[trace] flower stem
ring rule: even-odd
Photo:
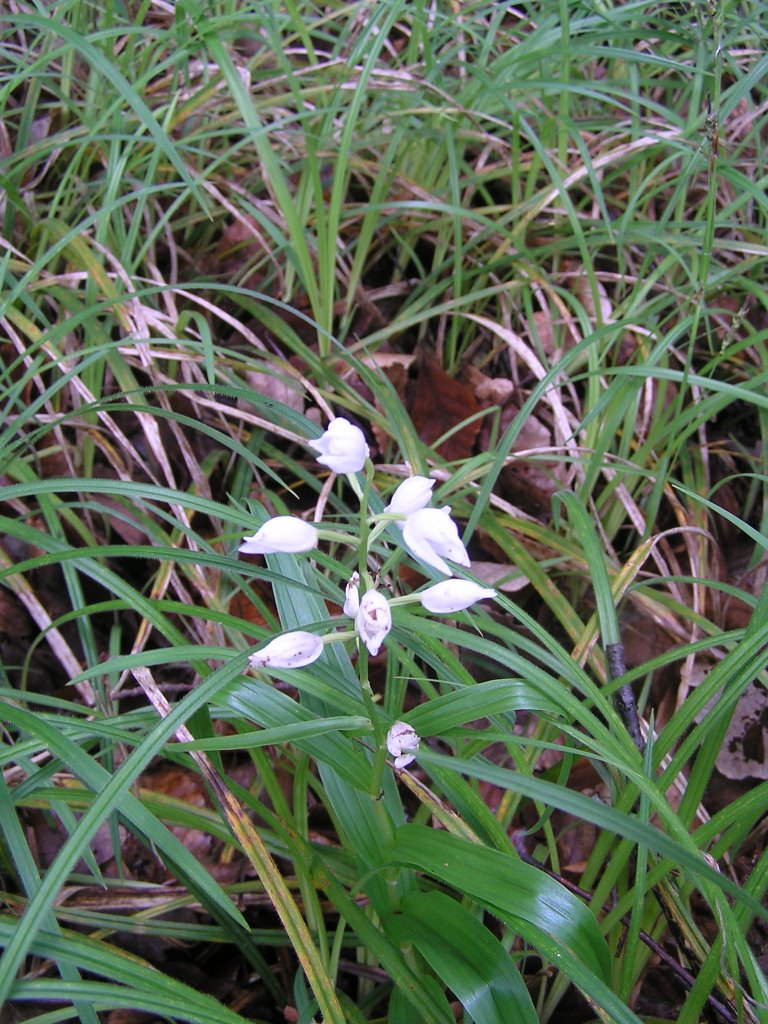
[[[368,651],[362,642],[359,646],[357,666],[363,700],[372,726],[374,741],[374,756],[369,793],[374,799],[378,799],[381,789],[381,779],[384,767],[385,745],[385,734],[368,676]]]
[[[357,669],[363,698],[373,729],[375,750],[369,792],[373,799],[377,800],[380,794],[385,752],[385,734],[368,675],[368,651],[363,643],[359,643]],[[365,466],[365,481],[363,491],[360,497],[360,512],[359,557],[358,570],[360,582],[360,599],[370,586],[368,571],[368,548],[372,538],[367,517],[370,494],[374,472],[374,465],[369,458]]]
[[[358,569],[360,582],[360,596],[361,598],[367,588],[367,571],[369,536],[369,528],[367,513],[374,471],[373,463],[367,459],[364,470],[364,485],[360,500],[359,553]]]

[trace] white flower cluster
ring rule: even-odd
[[[384,510],[383,522],[394,520],[402,532],[404,545],[415,558],[448,577],[454,576],[448,561],[469,568],[470,561],[448,507],[428,508],[435,481],[421,476],[413,476],[398,486]],[[377,655],[392,626],[390,602],[381,591],[371,588],[359,595],[360,575],[355,572],[346,587],[343,613],[354,620],[355,631],[371,656]],[[295,516],[276,516],[262,525],[253,536],[244,538],[238,552],[246,554],[303,553],[317,546],[321,533],[317,527]],[[355,473],[362,469],[370,453],[362,431],[343,417],[335,417],[321,437],[308,443],[318,452],[317,461],[338,473]],[[280,635],[249,657],[252,668],[301,668],[321,657],[324,643],[335,641],[335,633],[323,638],[305,631],[294,631]],[[479,600],[496,597],[495,591],[464,579],[446,579],[413,595],[430,613],[447,614],[466,609]],[[397,769],[413,762],[420,739],[407,723],[395,722],[387,736],[387,748]]]
[[[453,571],[446,562],[446,558],[464,567],[470,566],[469,556],[459,536],[457,527],[450,514],[450,507],[427,508],[435,481],[421,476],[414,476],[404,481],[395,491],[384,512],[399,516],[398,524],[402,530],[404,543],[414,557],[448,576],[453,576]]]

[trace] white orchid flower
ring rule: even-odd
[[[376,656],[379,652],[381,645],[391,629],[392,619],[388,600],[379,592],[375,590],[368,590],[360,600],[355,622],[356,628],[371,656]]]
[[[294,631],[279,635],[264,647],[250,655],[248,662],[253,669],[266,668],[299,668],[311,664],[319,658],[323,650],[323,640],[315,634],[305,631]]]
[[[386,739],[387,750],[394,759],[394,766],[398,769],[404,768],[414,760],[420,744],[420,738],[413,728],[405,722],[396,721],[388,731]]]
[[[353,618],[357,615],[359,608],[359,582],[360,578],[359,574],[356,570],[350,578],[345,589],[345,599],[343,607],[343,614]]]
[[[317,546],[319,537],[317,529],[311,524],[297,517],[287,515],[274,517],[266,521],[252,537],[245,537],[238,551],[243,554],[299,553],[308,551]]]
[[[485,588],[474,582],[460,579],[451,579],[436,584],[421,592],[418,596],[423,607],[433,613],[451,613],[466,609],[476,602],[485,599],[496,597],[496,590]]]
[[[320,453],[317,457],[317,461],[337,473],[353,473],[362,469],[370,452],[361,429],[343,417],[335,417],[330,422],[324,434],[318,439],[308,441],[309,445]]]
[[[450,514],[449,505],[439,509],[423,508],[414,512],[407,517],[403,530],[403,541],[413,556],[448,576],[453,576],[453,571],[444,559],[449,559],[465,567],[470,567],[470,559],[458,533],[458,529]]]
[[[428,505],[436,481],[422,476],[414,476],[405,480],[397,487],[384,511],[385,512],[398,514],[406,517]],[[398,522],[398,526],[402,529],[404,524]]]

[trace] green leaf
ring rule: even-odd
[[[48,998],[69,998],[74,1001],[92,1001],[95,1006],[107,996],[113,1001],[110,1009],[119,1005],[134,1008],[146,1006],[154,1012],[160,1007],[173,1018],[203,1024],[242,1024],[243,1018],[209,996],[165,975],[137,957],[119,950],[106,943],[89,939],[69,931],[57,935],[41,929],[33,940],[30,951],[42,959],[52,959],[106,979],[119,979],[120,985],[106,987],[102,982],[70,982],[60,979],[15,983],[9,995],[9,1001],[24,998],[45,998],[45,988],[53,985],[54,991]],[[0,919],[0,944],[4,946],[11,940],[18,923],[16,918],[3,915]]]
[[[141,96],[134,87],[122,74],[114,61],[109,60],[90,40],[70,27],[63,18],[54,23],[47,17],[35,14],[11,15],[6,13],[8,24],[13,24],[21,31],[30,26],[60,38],[83,60],[88,62],[114,89],[126,105],[134,111],[144,129],[151,137],[154,143],[179,174],[181,179],[200,202],[204,210],[208,205],[203,193],[181,157],[180,153]]]
[[[457,901],[440,892],[407,894],[402,903],[403,913],[394,916],[385,922],[388,931],[401,942],[412,942],[442,981],[459,999],[476,1024],[508,1024],[512,1020],[517,1024],[538,1024],[538,1018],[524,981],[509,954],[481,922]]]
[[[272,732],[278,733],[283,730],[294,730],[292,742],[320,763],[334,769],[350,786],[365,789],[369,769],[362,748],[349,743],[340,732],[334,729],[317,729],[318,724],[323,719],[285,694],[255,679],[239,680],[218,698],[221,703],[244,718],[255,721]],[[298,670],[293,670],[297,676]]]
[[[725,874],[711,867],[702,856],[693,838],[683,831],[668,808],[664,824],[675,830],[672,837],[620,810],[552,782],[502,768],[477,758],[470,760],[440,755],[433,752],[421,752],[419,761],[429,766],[436,764],[469,777],[480,779],[567,813],[637,843],[643,844],[669,861],[670,867],[684,868],[698,884],[710,883],[735,898],[736,903],[745,905],[762,918],[768,920],[768,911]],[[642,786],[638,775],[632,779],[649,798],[656,813],[664,814],[664,806],[653,786],[648,783]]]
[[[410,1024],[446,1024],[454,1019],[444,993],[435,985],[425,984],[425,979],[417,974],[393,940],[371,921],[370,915],[362,909],[335,877],[328,866],[322,866],[319,857],[313,865],[313,879],[318,888],[324,890],[343,918],[359,937],[361,944],[384,967],[395,986],[391,1003],[396,1009],[396,1019],[406,1021]]]
[[[561,502],[567,508],[576,535],[583,549],[592,581],[599,623],[604,647],[620,643],[620,637],[617,616],[605,561],[605,554],[593,521],[580,498],[572,492],[561,490],[553,496],[553,511],[558,522]]]
[[[480,683],[440,695],[402,716],[416,731],[420,736],[438,735],[466,723],[504,713],[535,710],[556,713],[562,711],[562,706],[554,696],[550,698],[535,687],[519,680],[507,679],[497,679]]]
[[[601,980],[608,981],[611,967],[609,950],[597,921],[585,905],[555,880],[536,868],[521,861],[510,851],[508,856],[500,851],[480,846],[448,833],[410,824],[397,829],[394,842],[389,851],[391,862],[400,866],[413,868],[433,876],[483,904],[493,912],[503,912],[504,918],[529,923],[557,940],[557,944],[568,949]]]

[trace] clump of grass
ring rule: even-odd
[[[185,1021],[272,1020],[288,1005],[302,1021],[558,1021],[576,996],[584,1019],[653,1020],[664,976],[679,994],[660,1009],[680,1022],[762,1020],[768,995],[758,949],[765,925],[764,782],[725,784],[717,766],[742,696],[765,686],[766,384],[765,4],[608,5],[232,4],[66,6],[55,14],[17,2],[2,31],[0,436],[3,616],[2,942],[0,1000],[37,1020],[88,1020],[123,1007]],[[367,510],[376,515],[409,467],[436,480],[436,503],[451,503],[474,561],[496,562],[497,602],[444,620],[398,605],[385,654],[367,668],[353,640],[331,645],[317,664],[267,677],[247,672],[248,652],[281,631],[337,629],[345,581],[356,567],[402,596],[421,584],[393,526],[372,539],[354,487],[319,470],[306,443],[337,413],[362,426],[373,451]],[[479,409],[486,443],[449,462],[413,425],[407,391],[392,364],[418,369],[427,354],[460,380],[471,366],[514,385],[514,401]],[[269,513],[319,519],[336,533],[313,554],[238,560],[235,548]],[[207,996],[152,965],[143,936],[172,942],[222,983]],[[382,735],[393,720],[406,720],[423,738],[416,767],[383,771]],[[164,793],[152,771],[176,781]]]

